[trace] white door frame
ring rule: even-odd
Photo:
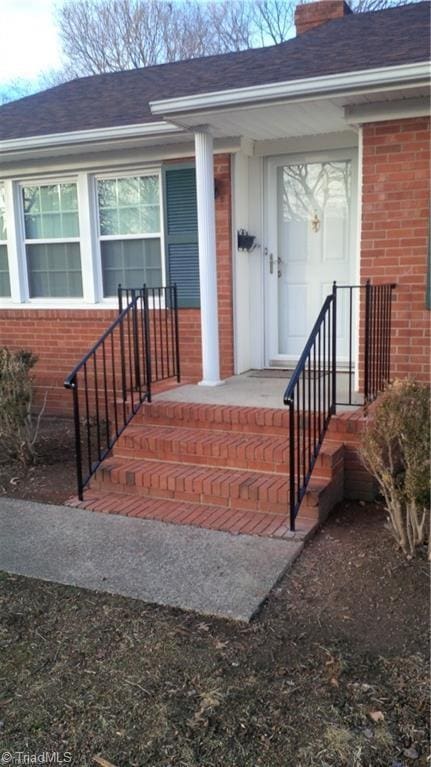
[[[270,367],[270,361],[288,364],[296,361],[278,353],[278,300],[277,281],[270,278],[270,261],[271,255],[273,260],[273,273],[277,274],[278,242],[277,168],[281,166],[292,163],[303,163],[350,160],[352,171],[351,201],[350,244],[350,257],[352,261],[352,273],[356,285],[359,278],[359,246],[357,222],[358,218],[358,149],[352,148],[280,155],[267,158],[264,171],[264,239],[263,262],[264,316],[264,367]],[[353,342],[354,349],[357,348],[356,337]]]

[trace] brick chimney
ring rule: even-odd
[[[299,35],[334,19],[340,18],[352,12],[348,4],[343,0],[317,0],[314,2],[297,5],[295,12],[295,18],[296,34]]]

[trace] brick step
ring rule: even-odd
[[[135,459],[145,459],[219,467],[287,474],[289,457],[287,437],[235,433],[218,430],[190,429],[178,427],[143,425],[131,424],[114,447],[114,456],[118,458]],[[329,443],[322,447],[316,462],[313,474],[320,478],[330,478],[343,460],[344,453],[343,446],[338,443]]]
[[[281,436],[288,436],[288,419],[289,415],[287,409],[259,408],[236,406],[223,406],[212,404],[184,403],[160,399],[154,401],[150,404],[144,404],[136,417],[137,421],[147,424],[171,426],[180,426],[195,429],[206,429]]]
[[[219,506],[182,502],[166,499],[149,498],[90,489],[85,492],[85,500],[81,502],[75,498],[69,501],[69,506],[100,512],[157,520],[167,523],[189,525],[236,534],[256,535],[265,537],[289,539],[293,537],[303,540],[312,535],[319,523],[316,515],[298,516],[295,534],[290,532],[288,516],[284,515],[251,511],[238,511]]]
[[[142,459],[148,458],[162,461],[219,467],[245,469],[286,474],[288,466],[288,445],[287,436],[260,435],[208,429],[196,429],[172,426],[155,426],[151,424],[136,425],[132,423],[120,438],[114,449],[114,457]]]
[[[91,481],[91,487],[106,490],[110,488],[115,492],[121,488],[121,492],[131,493],[160,498],[175,498],[176,500],[222,506],[239,510],[247,510],[278,513],[286,515],[288,506],[288,481],[287,476],[234,469],[224,469],[151,460],[131,460],[114,457],[104,460]]]
[[[111,488],[113,492],[121,492],[159,498],[174,498],[179,501],[183,501],[221,506],[238,510],[248,510],[286,514],[288,507],[288,493],[289,483],[287,475],[235,469],[225,469],[174,462],[130,459],[115,456],[105,460],[91,481],[91,488],[106,489]],[[323,465],[319,472],[313,473],[313,479],[302,505],[319,509],[319,496],[333,481],[334,472],[342,477],[342,462],[337,462],[334,469]],[[333,460],[323,454],[322,459]],[[338,457],[338,450],[333,454]]]

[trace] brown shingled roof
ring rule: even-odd
[[[428,1],[368,13],[352,14],[332,21],[276,46],[190,60],[139,69],[80,78],[0,107],[0,139],[7,139],[157,121],[161,119],[151,114],[149,102],[155,100],[305,78],[420,62],[428,59],[430,51],[430,5]]]

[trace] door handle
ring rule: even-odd
[[[270,274],[273,274],[275,261],[277,261],[278,270],[277,271],[278,277],[281,277],[281,271],[280,267],[283,262],[280,256],[278,256],[276,260],[272,252],[269,255],[269,268]]]

